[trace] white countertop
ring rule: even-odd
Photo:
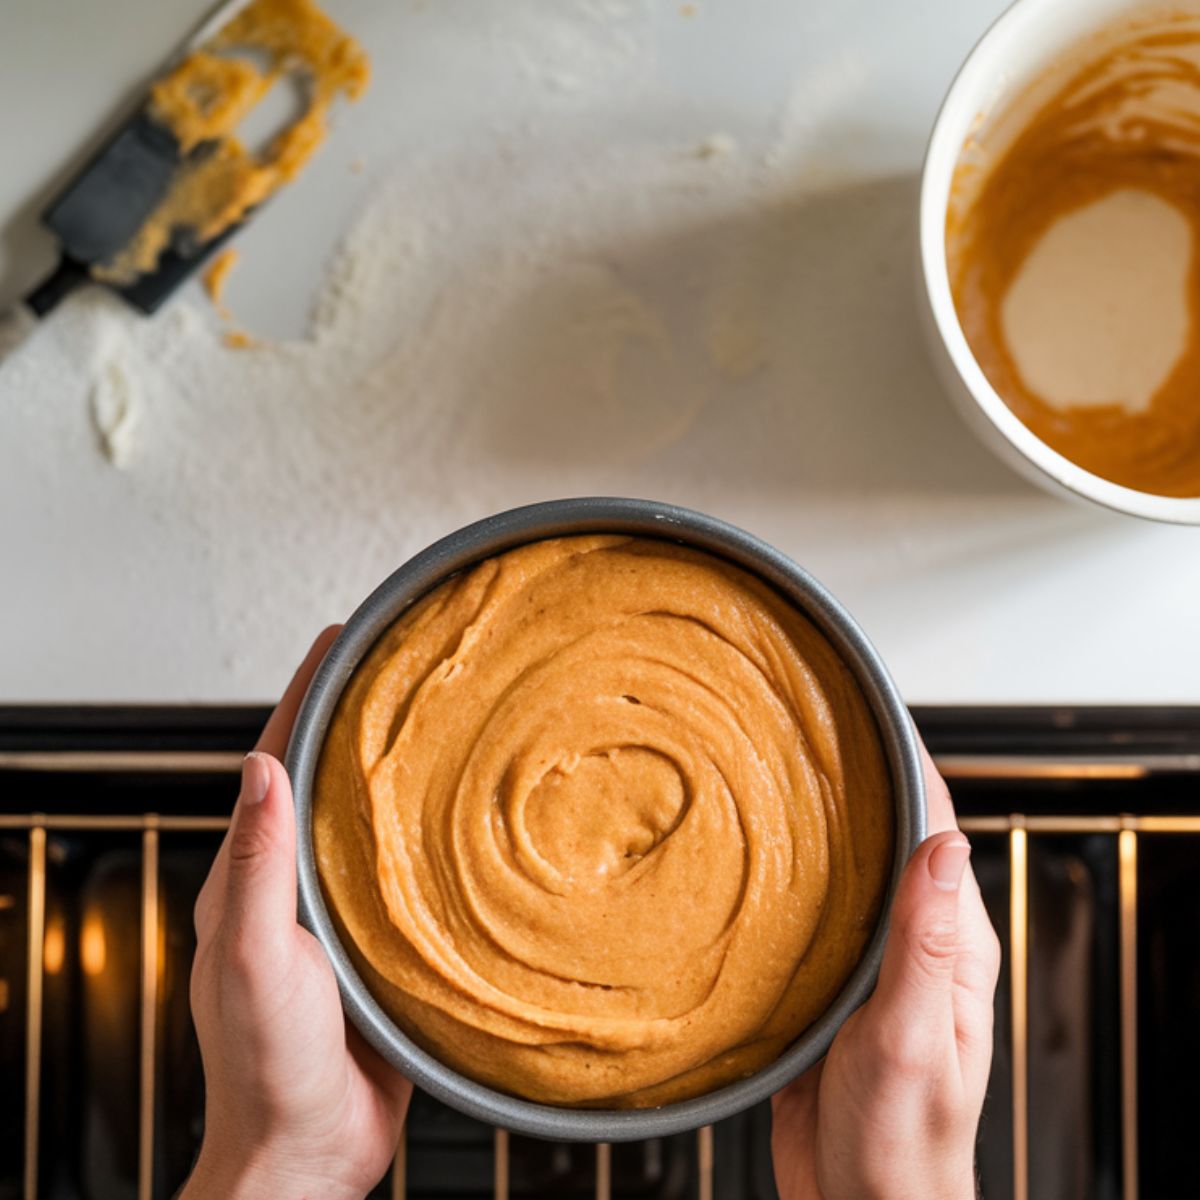
[[[923,144],[940,95],[1000,0],[845,0],[822,6],[772,0],[697,0],[694,7],[623,0],[331,0],[327,8],[367,44],[376,78],[301,179],[267,206],[242,235],[227,298],[241,326],[276,344],[261,351],[223,350],[213,310],[194,284],[151,327],[98,295],[68,304],[0,369],[0,701],[260,701],[276,696],[310,639],[416,549],[467,520],[531,499],[588,492],[650,496],[699,507],[763,535],[811,569],[854,611],[912,703],[1200,703],[1200,531],[1155,526],[1056,500],[1011,474],[960,425],[927,366],[914,304],[914,202]],[[13,299],[51,265],[53,246],[34,220],[40,203],[205,9],[197,0],[68,0],[13,8],[1,44],[0,301]],[[110,360],[129,372],[139,414],[127,461],[118,468],[102,453],[88,405]],[[338,244],[357,228],[332,277]]]

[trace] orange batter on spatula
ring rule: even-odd
[[[369,64],[362,47],[309,0],[254,0],[203,46],[152,87],[149,113],[174,133],[187,160],[159,205],[128,246],[111,262],[92,270],[95,276],[114,283],[127,282],[154,268],[177,228],[191,229],[198,244],[206,243],[237,222],[298,174],[325,137],[329,107],[339,94],[355,100],[369,81]],[[278,80],[297,73],[306,87],[307,101],[303,114],[284,128],[261,154],[252,154],[234,134],[240,123]]]

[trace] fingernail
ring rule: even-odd
[[[935,886],[946,891],[954,891],[959,887],[971,850],[970,844],[964,840],[955,840],[940,844],[931,853],[928,860],[929,873]]]
[[[257,752],[252,752],[245,757],[243,765],[241,799],[244,804],[251,805],[260,803],[265,797],[270,785],[270,768],[265,756]]]

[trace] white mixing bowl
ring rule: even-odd
[[[935,365],[958,409],[981,438],[1016,469],[1055,493],[1082,498],[1124,513],[1170,523],[1200,525],[1200,498],[1172,498],[1129,489],[1093,474],[1052,449],[1021,422],[988,381],[972,353],[959,322],[951,292],[945,238],[947,211],[954,171],[968,133],[991,114],[1002,109],[1074,43],[1126,16],[1150,17],[1157,9],[1137,0],[1016,0],[976,44],[950,87],[934,125],[924,164],[919,211],[919,245],[926,324]],[[1163,13],[1200,12],[1200,2],[1164,6]]]

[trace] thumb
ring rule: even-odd
[[[243,764],[242,784],[229,834],[225,918],[232,930],[261,940],[264,946],[296,924],[295,822],[290,782],[282,764],[271,755],[256,751],[248,754]]]
[[[959,940],[959,891],[970,853],[970,845],[959,830],[951,830],[930,836],[916,851],[905,868],[892,908],[891,923],[878,984],[870,1006],[906,1022],[945,1001],[949,1015]]]

